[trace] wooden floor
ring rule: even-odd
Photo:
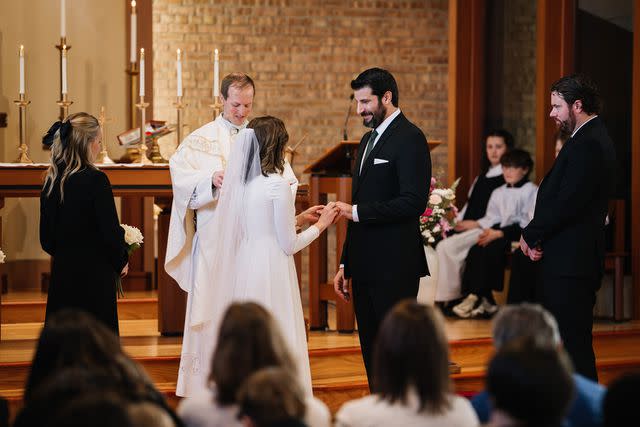
[[[121,341],[125,351],[145,368],[160,390],[164,392],[170,400],[176,403],[175,390],[181,345],[181,337],[161,337],[157,331],[156,307],[157,299],[154,293],[132,293],[119,302]],[[343,402],[368,393],[368,389],[357,334],[340,334],[334,331],[319,332],[311,331],[309,339],[309,351],[314,393],[328,404],[332,411],[336,411]],[[41,295],[10,295],[3,295],[0,352],[0,395],[9,398],[13,406],[18,406],[22,395],[22,389],[42,324],[45,300]],[[450,345],[450,358],[460,366],[460,373],[452,376],[457,392],[470,395],[483,389],[485,367],[493,352],[491,340],[491,322],[484,320],[447,320],[445,326]],[[594,327],[594,344],[601,381],[607,383],[613,378],[631,369],[640,367],[640,322],[613,323],[609,322],[597,322]],[[329,314],[329,326],[335,327],[335,315],[332,309]]]

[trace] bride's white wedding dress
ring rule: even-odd
[[[311,392],[311,380],[303,312],[293,255],[311,243],[319,234],[317,227],[311,227],[296,235],[295,224],[295,205],[289,183],[278,174],[272,174],[267,177],[261,175],[253,179],[246,191],[243,207],[246,222],[247,238],[240,245],[237,258],[243,262],[238,267],[233,299],[237,301],[255,301],[268,308],[277,320],[290,349],[298,363],[297,369],[303,386]]]
[[[311,379],[302,306],[293,256],[298,251],[310,244],[319,234],[319,230],[312,226],[297,235],[295,227],[295,205],[289,181],[278,174],[262,175],[260,163],[258,142],[252,129],[245,129],[238,133],[230,155],[217,208],[217,218],[215,223],[198,224],[199,231],[216,237],[211,239],[202,239],[202,263],[198,266],[206,272],[202,277],[211,277],[211,282],[195,287],[188,318],[191,327],[215,331],[215,337],[211,337],[211,346],[202,354],[195,355],[208,367],[199,366],[208,373],[210,364],[209,359],[214,352],[218,326],[227,307],[234,302],[254,301],[270,311],[276,320],[290,350],[296,361],[296,372],[304,389],[311,395]],[[198,371],[194,374],[190,371],[185,373],[196,375],[204,380],[205,376]],[[190,360],[183,360],[181,365],[189,366]]]

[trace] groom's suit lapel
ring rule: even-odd
[[[401,112],[389,125],[383,133],[377,142],[362,166],[362,170],[360,172],[360,166],[365,147],[369,137],[370,132],[365,135],[366,137],[360,145],[358,155],[358,161],[356,167],[357,179],[353,181],[357,188],[354,188],[354,197],[362,182],[373,165],[376,156],[395,131],[404,117]]]

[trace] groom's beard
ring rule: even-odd
[[[363,119],[363,125],[367,127],[375,129],[383,122],[387,112],[386,106],[380,105],[377,111],[371,113],[373,117],[369,120]],[[366,115],[363,112],[361,115],[362,116]]]

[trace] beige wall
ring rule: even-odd
[[[3,1],[0,19],[0,112],[8,112],[8,127],[0,129],[0,161],[6,162],[14,160],[18,143],[18,113],[13,101],[17,96],[19,82],[18,67],[18,47],[23,44],[26,50],[26,93],[31,103],[27,111],[27,131],[31,158],[37,162],[47,162],[49,153],[41,149],[40,137],[57,118],[59,111],[55,101],[59,99],[59,51],[53,46],[60,41],[59,0],[22,0],[17,1]],[[114,136],[123,131],[126,120],[126,78],[125,2],[113,0],[68,0],[67,5],[67,41],[72,47],[69,53],[68,78],[69,98],[74,102],[69,112],[86,111],[97,116],[101,105],[105,105],[108,115],[115,120],[106,127],[108,148],[112,157],[119,157],[121,153]],[[38,203],[36,199],[8,199],[2,212],[3,236],[2,248],[11,260],[45,258],[38,240]]]

